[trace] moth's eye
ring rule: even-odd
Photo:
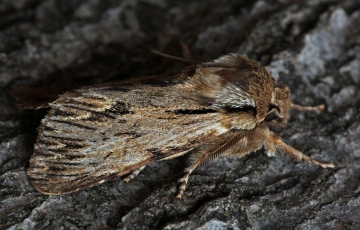
[[[268,122],[273,120],[279,117],[274,113],[276,112],[273,111],[269,113],[268,113],[265,118],[265,121]]]
[[[277,105],[273,104],[269,104],[268,111],[269,112],[274,109],[278,111],[279,113],[280,111],[280,109]]]
[[[266,122],[271,121],[275,119],[279,118],[280,109],[277,105],[273,104],[269,104],[268,112],[265,118],[265,120]]]

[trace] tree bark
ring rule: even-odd
[[[62,1],[58,0],[13,0],[0,2],[0,172],[0,229],[211,229],[360,229],[360,49],[360,3],[356,0],[309,0],[217,1],[111,0],[107,1],[91,0]],[[19,109],[11,92],[23,86],[32,86],[55,94],[83,86],[138,76],[177,73],[188,64],[153,54],[152,49],[176,56],[207,61],[228,53],[243,53],[265,65],[277,81],[290,87],[294,103],[305,105],[326,104],[326,109],[319,113],[302,113],[294,111],[287,127],[275,130],[287,143],[318,160],[335,163],[334,169],[323,169],[305,162],[297,162],[281,154],[271,159],[260,151],[243,158],[220,158],[193,171],[182,201],[176,199],[177,183],[176,176],[182,169],[180,160],[165,161],[151,164],[129,183],[125,183],[119,178],[92,188],[66,195],[50,196],[39,193],[31,185],[25,172],[37,134],[36,129],[47,110],[30,111]]]

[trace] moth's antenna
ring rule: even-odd
[[[186,62],[195,63],[193,64],[198,64],[202,63],[202,61],[193,59],[185,58],[183,58],[167,54],[163,53],[159,51],[155,50],[152,49],[151,52],[158,55],[168,58],[181,61]]]

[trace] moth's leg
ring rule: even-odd
[[[266,144],[266,149],[274,149],[274,147],[279,150],[293,158],[297,160],[302,160],[302,159],[316,165],[318,165],[324,168],[331,168],[335,167],[334,164],[330,163],[325,163],[319,162],[306,155],[290,146],[283,142],[279,136],[274,133],[271,132],[267,143]]]
[[[179,188],[179,191],[177,197],[179,199],[181,199],[183,195],[186,188],[189,177],[192,172],[201,162],[194,164],[189,167],[185,169],[185,173],[183,177],[179,179],[178,183],[179,182],[181,182],[181,184]]]
[[[137,176],[146,166],[143,166],[131,172],[130,175],[129,175],[123,179],[124,182],[128,182]]]
[[[193,171],[197,167],[204,164],[209,161],[213,160],[227,152],[231,148],[244,139],[248,131],[244,130],[231,130],[227,132],[210,140],[202,145],[197,147],[189,152],[189,160],[187,164],[191,165],[185,169],[183,177],[178,180],[181,184],[179,188],[179,192],[177,198],[181,199],[184,193],[190,175]]]
[[[293,104],[292,102],[291,107],[291,109],[293,109],[303,112],[312,112],[324,110],[325,107],[324,104],[321,104],[317,106],[302,106],[297,104]]]

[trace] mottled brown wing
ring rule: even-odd
[[[220,124],[220,117],[218,112],[210,107],[202,105],[192,98],[188,98],[186,90],[181,83],[173,81],[162,85],[156,84],[119,84],[81,89],[61,96],[54,102],[50,104],[51,110],[43,120],[39,128],[39,134],[27,173],[36,189],[47,194],[60,194],[72,192],[99,184],[117,176],[123,175],[149,163],[195,147],[204,141],[227,131]]]

